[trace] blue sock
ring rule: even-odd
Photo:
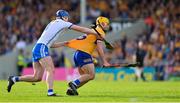
[[[54,94],[53,89],[49,89],[48,91],[48,95],[50,95]]]
[[[76,86],[80,85],[80,81],[81,80],[77,79],[73,82]]]
[[[19,77],[18,76],[14,76],[12,79],[14,83],[19,81]]]
[[[16,82],[20,81],[19,80],[19,77],[17,75],[15,78]]]
[[[48,92],[53,92],[53,89],[49,89]]]

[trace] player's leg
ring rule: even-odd
[[[71,96],[75,95],[72,89],[69,87],[66,92],[66,94]],[[78,68],[79,74],[82,75],[83,74],[83,70],[82,72],[78,66]]]
[[[44,70],[41,66],[39,62],[33,62],[33,66],[34,74],[32,75],[16,76],[10,76],[8,80],[8,85],[7,89],[9,93],[11,90],[12,85],[16,82],[24,81],[27,82],[36,82],[41,81],[44,71]]]
[[[33,62],[34,74],[33,75],[29,75],[21,76],[19,77],[19,81],[33,82],[37,82],[41,81],[43,76],[44,71],[44,67],[43,69],[39,62]]]
[[[79,67],[78,70],[78,71],[80,75],[81,76],[85,74],[84,70]],[[78,88],[82,86],[83,85],[89,81],[85,82],[84,82],[80,84],[81,85],[76,88]]]
[[[81,75],[80,78],[76,79],[72,82],[69,83],[69,87],[70,87],[67,91],[67,95],[78,95],[78,93],[76,89],[82,86],[88,82],[89,80],[93,80],[95,77],[94,65],[92,62],[91,64],[87,64],[83,66],[80,68],[79,67],[80,75]]]
[[[53,79],[54,75],[54,65],[51,57],[50,56],[46,56],[48,57],[45,57],[39,60],[39,61],[43,68],[45,68],[47,72],[46,79],[47,86],[48,90],[48,96],[56,94],[53,92],[53,87],[54,77]]]
[[[136,67],[135,69],[134,67],[135,75],[135,81],[138,81],[140,78],[141,72],[139,68],[140,67]]]
[[[78,88],[82,86],[88,82],[89,81],[94,79],[95,77],[95,72],[94,65],[92,62],[91,64],[87,64],[83,66],[80,68],[79,69],[80,73],[81,71],[80,75],[81,75],[79,79],[80,83],[81,84],[77,85],[77,89]]]
[[[146,81],[146,79],[144,75],[143,67],[138,68],[141,70],[140,76],[143,81]]]
[[[79,50],[75,56],[74,61],[75,59],[75,64],[80,68],[78,68],[80,75],[81,75],[79,79],[77,79],[72,83],[76,84],[77,87],[79,87],[84,84],[90,80],[93,80],[95,76],[94,67],[93,61],[91,55],[87,53],[80,51]],[[81,81],[80,82],[80,83],[77,82]]]
[[[80,86],[89,81],[90,78],[92,78],[90,74],[89,76],[90,71],[89,68],[94,69],[94,66],[91,55],[87,53],[80,51],[76,51],[74,55],[74,61],[76,66],[82,69],[83,68],[86,70],[82,70],[82,73],[84,72],[83,76],[82,74],[81,77],[77,79],[76,79],[72,82],[69,83],[69,87],[72,89],[74,94],[77,95],[78,95],[78,93],[76,89]]]
[[[143,71],[143,67],[139,67],[135,68],[135,80],[138,81],[138,79],[143,79],[141,80],[146,81]]]
[[[48,90],[48,96],[57,96],[53,91],[53,86],[54,78],[53,80],[54,72],[54,65],[52,59],[49,55],[48,47],[46,45],[39,43],[41,44],[36,44],[35,48],[33,50],[33,59],[36,60],[36,58],[40,58],[38,60],[42,67],[42,68],[46,69],[47,73],[46,77],[46,81]]]

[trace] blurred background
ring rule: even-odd
[[[71,14],[70,22],[80,25],[88,27],[93,24],[98,16],[104,16],[109,18],[111,22],[111,30],[107,34],[107,40],[113,44],[115,48],[112,52],[104,48],[106,57],[110,63],[120,63],[141,61],[141,65],[136,68],[128,68],[115,69],[111,68],[107,69],[100,69],[101,64],[100,59],[96,52],[93,55],[96,67],[96,73],[97,71],[96,80],[130,80],[135,81],[139,78],[145,81],[160,80],[180,80],[180,0],[0,0],[0,79],[6,79],[10,75],[19,75],[32,73],[31,56],[31,51],[34,44],[40,36],[43,30],[48,23],[55,18],[55,14],[57,10],[62,9],[66,10]],[[73,50],[67,48],[51,49],[51,56],[52,56],[57,70],[56,75],[63,75],[60,77],[56,76],[55,80],[68,80],[78,75],[73,62]],[[81,33],[69,31],[58,40],[63,41],[78,37]],[[138,76],[138,69],[144,75],[139,77]]]

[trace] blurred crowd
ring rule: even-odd
[[[139,46],[140,41],[142,44],[141,50],[142,48],[146,53],[145,57],[144,58],[144,65],[154,67],[156,72],[156,79],[159,80],[167,79],[170,74],[180,76],[180,1],[176,0],[124,0],[119,0],[119,2],[118,2],[114,0],[114,5],[118,5],[117,7],[119,12],[113,12],[114,15],[117,15],[121,18],[143,18],[147,26],[147,30],[137,36],[137,39],[133,40],[129,40],[124,32],[120,34],[124,37],[120,40],[115,42],[115,45],[116,49],[107,53],[107,58],[109,58],[109,61],[113,63],[118,62],[129,61],[133,61],[135,56],[137,59],[136,53]],[[113,14],[109,14],[112,19],[111,15]],[[110,9],[113,10],[113,8]]]
[[[105,16],[113,20],[118,18],[123,19],[143,19],[147,26],[147,30],[138,36],[136,40],[131,40],[126,37],[126,33],[122,33],[123,37],[121,40],[115,42],[114,45],[116,47],[114,51],[107,51],[106,56],[111,63],[120,62],[134,60],[139,41],[141,41],[143,45],[143,48],[146,52],[145,61],[144,66],[152,66],[156,68],[157,75],[176,73],[173,75],[180,75],[176,72],[180,70],[180,7],[180,0],[87,0],[87,20],[95,20],[99,15]],[[55,13],[58,9],[65,9],[70,13],[71,17],[71,22],[75,23],[79,23],[80,19],[80,0],[0,0],[0,13],[1,11],[0,20],[0,55],[10,52],[13,48],[24,49],[27,45],[32,43],[37,40],[41,33],[44,28],[50,20],[54,19]],[[51,54],[58,58],[53,61],[58,63],[56,66],[60,66],[58,62],[61,59],[63,60],[59,53],[55,53]]]
[[[62,9],[68,10],[71,16],[71,22],[76,23],[80,22],[79,21],[79,0],[0,0],[0,14],[1,12],[0,19],[0,46],[0,55],[5,54],[9,52],[14,48],[23,48],[27,45],[32,43],[37,40],[37,39],[41,34],[46,25],[53,19],[55,18],[55,14],[57,10]]]

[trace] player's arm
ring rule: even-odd
[[[96,31],[93,30],[85,27],[82,27],[77,25],[73,25],[69,28],[86,34],[94,34],[99,38],[103,38],[99,36]]]
[[[64,41],[66,42],[57,42],[52,44],[51,47],[52,48],[58,48],[64,46],[66,46],[68,43],[68,41]]]
[[[103,62],[103,66],[110,66],[110,65],[106,59],[105,56],[103,49],[103,41],[99,40],[97,40],[97,49],[98,53],[101,58]]]

